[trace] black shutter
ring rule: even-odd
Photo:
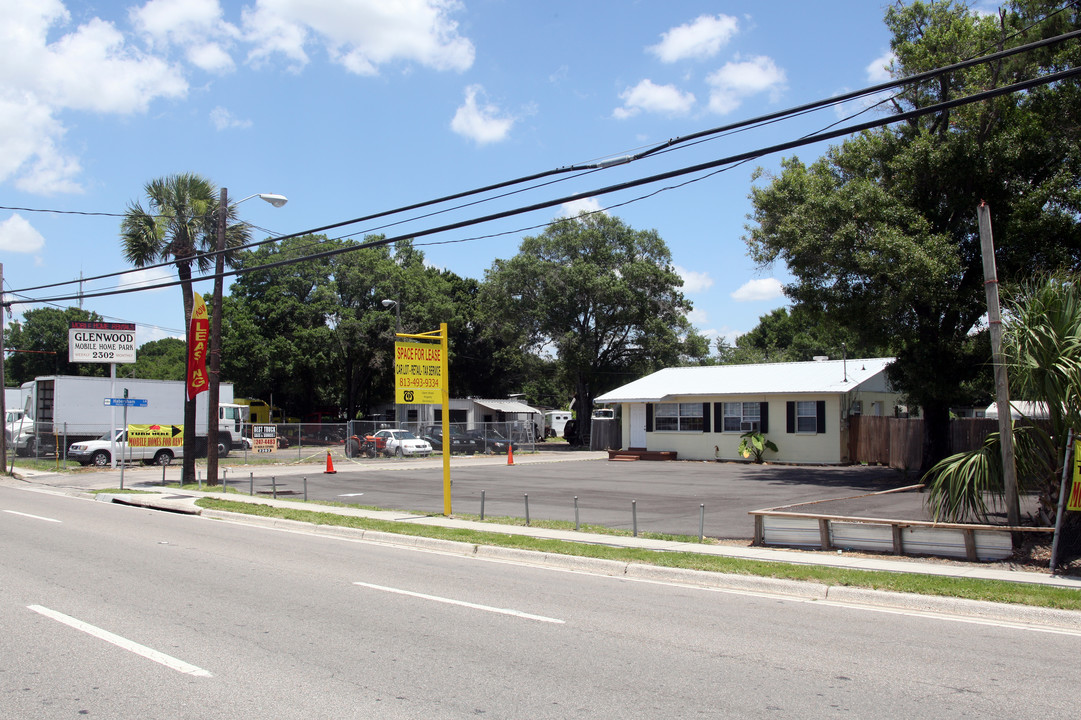
[[[704,402],[702,405],[703,427],[703,432],[707,433],[711,431],[710,422],[710,403]]]
[[[723,422],[724,416],[724,402],[719,402],[714,404],[714,432],[722,432],[724,428]]]
[[[796,432],[796,405],[794,401],[788,401],[786,404],[786,426],[787,424],[786,432],[791,434]]]
[[[817,423],[816,432],[821,434],[826,432],[826,420],[825,401],[817,401],[816,405]]]
[[[653,432],[653,403],[646,403],[646,432]]]
[[[768,432],[768,402],[760,402],[760,432],[764,434]]]

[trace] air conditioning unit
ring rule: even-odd
[[[740,430],[743,432],[747,432],[754,431],[758,429],[758,422],[752,421],[742,421],[740,425]]]
[[[862,415],[862,400],[857,400],[852,403],[850,414],[855,415]]]

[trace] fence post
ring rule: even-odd
[[[637,521],[636,500],[632,500],[632,524],[633,536],[636,537],[638,533],[637,528]]]
[[[578,496],[574,496],[574,505],[575,527],[575,531],[579,531],[580,527],[579,520],[579,515]]]
[[[483,522],[485,513],[485,492],[483,489],[481,492],[480,516],[480,520]]]
[[[250,471],[249,476],[249,496],[254,496],[254,481],[253,477],[254,473]]]
[[[304,501],[306,502],[308,501],[307,478],[305,475],[303,478],[303,493]]]
[[[525,510],[525,522],[526,526],[530,525],[529,507],[528,498],[528,494],[524,494]]]
[[[699,537],[699,541],[701,544],[704,540],[704,503],[700,505],[700,518]]]
[[[277,499],[276,480],[276,476],[272,476],[272,495],[273,499]]]

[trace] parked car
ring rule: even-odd
[[[451,453],[475,454],[480,446],[478,442],[457,428],[452,426],[450,430],[450,445]],[[418,436],[430,443],[433,449],[442,451],[443,447],[442,425],[432,425],[423,428]]]
[[[425,440],[418,438],[410,431],[401,429],[386,429],[375,432],[375,437],[385,439],[382,451],[387,456],[393,455],[397,457],[410,456],[429,456],[433,450],[432,444]]]
[[[182,456],[182,447],[154,447],[140,446],[128,447],[126,430],[118,430],[111,443],[111,431],[106,433],[98,439],[79,442],[71,445],[67,453],[67,458],[76,461],[85,466],[92,464],[99,467],[111,465],[111,449],[115,448],[119,460],[139,460],[145,464],[168,465],[176,458]]]
[[[478,451],[488,454],[507,454],[508,449],[515,452],[518,448],[508,439],[495,430],[481,429],[464,430],[465,435],[473,439],[477,445]]]

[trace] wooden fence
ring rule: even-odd
[[[896,469],[917,471],[921,467],[923,452],[923,420],[919,418],[901,418],[862,416],[850,416],[849,421],[849,456],[852,462],[887,465]],[[960,418],[950,421],[950,453],[956,453],[978,448],[989,433],[998,431],[997,419],[975,418]]]

